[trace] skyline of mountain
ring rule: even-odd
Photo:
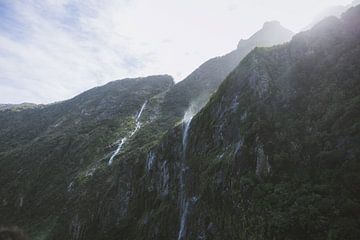
[[[29,2],[25,1],[5,1],[0,4],[0,70],[3,74],[0,78],[0,103],[9,103],[16,104],[26,102],[45,104],[69,99],[89,89],[117,79],[142,77],[160,74],[168,74],[173,76],[176,82],[182,80],[203,62],[214,56],[219,56],[234,49],[239,39],[247,38],[267,21],[278,20],[285,26],[295,32],[299,32],[320,10],[332,5],[346,5],[351,0],[309,1],[293,1],[275,0],[270,2],[264,0],[242,3],[231,0],[217,1],[211,0],[204,3],[187,0],[177,1],[172,4],[165,0],[155,0],[151,3],[144,0],[124,1],[109,0],[103,1],[96,0],[86,3],[80,1],[68,0],[55,1],[51,0],[34,0]],[[187,18],[182,17],[181,12],[187,12]]]
[[[173,77],[167,74],[116,80],[83,92],[70,99],[50,104],[0,104],[0,236],[3,226],[15,225],[23,229],[33,240],[119,240],[157,240],[166,239],[189,240],[285,240],[357,240],[360,235],[360,147],[360,5],[350,8],[339,17],[331,16],[322,20],[306,31],[294,34],[276,21],[265,22],[250,38],[239,40],[237,48],[224,55],[207,60],[180,82],[175,82]]]

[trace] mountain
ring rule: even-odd
[[[218,87],[222,81],[239,63],[248,53],[256,47],[267,47],[286,42],[290,40],[293,35],[291,31],[281,26],[279,22],[275,21],[270,22],[266,22],[261,29],[249,38],[245,40],[241,40],[235,50],[223,56],[210,59],[204,63],[182,81],[177,84],[167,93],[164,107],[165,111],[169,111],[173,115],[181,117],[189,106],[193,103],[197,103],[194,105],[203,105],[208,101],[209,97]]]
[[[0,111],[7,110],[12,110],[17,111],[25,109],[30,108],[40,107],[41,106],[36,104],[30,103],[23,103],[19,104],[0,104]]]
[[[318,14],[312,22],[307,28],[308,29],[309,29],[325,18],[330,16],[341,17],[342,13],[346,12],[349,8],[356,6],[360,4],[360,0],[354,0],[353,2],[347,5],[338,5],[329,7],[324,10]]]
[[[135,138],[138,130],[156,118],[156,110],[163,96],[174,84],[173,80],[169,75],[132,79],[127,79],[111,82],[101,87],[94,88],[67,101],[44,106],[40,108],[25,109],[21,111],[6,110],[0,112],[0,160],[2,167],[0,171],[0,181],[2,185],[0,192],[0,223],[7,223],[15,222],[19,225],[25,226],[32,222],[31,229],[38,238],[46,237],[68,203],[69,192],[80,182],[85,182],[93,175],[111,172],[110,159],[116,152],[122,139],[127,137],[127,141],[122,147],[126,149],[127,143]],[[141,106],[147,105],[145,109]]]
[[[0,215],[0,223],[19,225],[27,230],[34,239],[74,240],[93,239],[271,239],[356,239],[359,235],[359,149],[359,67],[360,7],[350,9],[340,20],[334,17],[326,19],[310,30],[296,35],[289,43],[264,48],[290,39],[292,34],[275,22],[265,24],[263,29],[247,40],[240,41],[237,49],[227,55],[209,60],[176,86],[168,75],[117,81],[90,90],[70,100],[32,109],[0,111]]]
[[[147,178],[143,181],[145,196],[154,196],[143,199],[144,222],[138,221],[138,229],[146,229],[147,239],[355,239],[360,237],[360,177],[360,107],[360,6],[348,10],[341,18],[331,17],[324,20],[308,31],[297,34],[289,43],[269,48],[257,48],[247,55],[230,75],[223,82],[204,108],[194,116],[188,115],[180,125],[168,132],[159,145],[150,151],[146,166]]]
[[[0,171],[0,182],[3,186],[0,191],[0,223],[14,223],[28,230],[34,239],[118,239],[119,235],[125,238],[137,234],[140,239],[151,231],[139,231],[132,229],[143,216],[143,203],[156,196],[143,196],[143,185],[146,174],[143,170],[148,151],[158,145],[164,134],[182,119],[185,109],[193,102],[199,102],[199,94],[195,94],[194,89],[206,100],[228,73],[232,71],[242,58],[256,46],[277,44],[290,39],[292,33],[281,27],[278,22],[266,23],[262,29],[249,39],[240,42],[237,50],[222,57],[212,59],[201,66],[183,81],[175,85],[169,76],[152,76],[145,78],[127,79],[112,82],[104,86],[92,89],[67,101],[16,111],[9,109],[0,112],[0,162],[3,167]],[[152,211],[157,211],[154,205]]]

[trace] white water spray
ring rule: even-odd
[[[185,112],[182,123],[183,128],[182,141],[182,159],[180,172],[179,176],[180,200],[180,225],[178,235],[178,240],[184,240],[186,236],[187,218],[187,217],[189,210],[189,204],[190,204],[189,200],[186,195],[185,180],[185,176],[187,168],[186,163],[186,158],[188,139],[188,135],[190,127],[191,121],[194,115],[193,110],[192,112],[190,108],[189,110]]]
[[[67,191],[70,192],[73,190],[74,185],[74,181],[70,182],[70,183],[67,188]]]
[[[130,137],[131,137],[140,129],[141,125],[140,118],[146,106],[147,102],[148,101],[145,101],[136,117],[136,125],[135,129],[131,132]]]
[[[142,106],[140,110],[137,114],[135,118],[135,129],[130,133],[128,137],[125,137],[120,140],[117,148],[111,156],[108,162],[108,165],[111,165],[113,162],[114,158],[118,155],[128,138],[130,138],[141,128],[141,124],[140,119],[145,108],[147,103],[147,101],[145,101]]]
[[[192,119],[194,114],[190,110],[186,112],[185,113],[182,121],[183,127],[183,139],[182,137],[183,152],[184,156],[186,153],[187,143],[188,137],[188,133],[190,125]],[[185,159],[185,156],[184,157]]]
[[[182,210],[183,211],[181,215],[180,223],[180,227],[178,235],[178,240],[184,240],[186,235],[187,216],[189,207],[189,201],[187,200],[185,201],[184,202],[184,206]]]
[[[121,139],[119,144],[117,148],[110,158],[108,164],[109,165],[111,165],[113,163],[113,159],[117,156],[121,149],[127,139],[126,137]]]

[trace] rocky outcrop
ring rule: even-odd
[[[223,56],[211,59],[201,65],[187,77],[168,92],[166,96],[166,100],[163,107],[165,111],[169,111],[172,114],[181,118],[184,112],[193,104],[203,105],[208,101],[209,97],[218,87],[227,76],[240,62],[248,53],[256,47],[268,47],[289,41],[293,35],[291,31],[281,26],[279,22],[274,21],[265,23],[262,29],[255,33],[248,39],[240,41],[237,47],[237,49]]]
[[[117,155],[112,158],[112,165],[108,166],[109,159],[117,148],[116,141],[126,136],[128,141],[135,141],[140,128],[146,127],[158,117],[157,110],[164,95],[174,84],[173,80],[169,75],[132,79],[126,79],[112,82],[104,86],[92,89],[70,100],[45,106],[17,111],[0,111],[0,161],[3,166],[0,171],[0,181],[3,185],[0,191],[1,201],[15,203],[0,206],[0,222],[4,224],[18,223],[20,221],[38,223],[37,227],[31,231],[38,231],[38,235],[52,234],[47,238],[56,239],[86,239],[94,224],[97,229],[107,230],[109,224],[115,224],[128,216],[129,201],[132,193],[131,176],[133,170],[129,163],[124,163],[126,171],[117,173],[118,168],[113,166],[122,157]],[[151,136],[143,139],[150,142]],[[159,127],[157,131],[165,131]],[[126,142],[124,148],[129,147]],[[103,199],[104,195],[110,199]]]
[[[193,119],[189,127],[185,169],[181,167],[183,153],[181,140],[183,136],[181,125],[170,131],[159,146],[151,151],[158,165],[166,164],[168,171],[166,199],[159,199],[159,205],[177,207],[164,216],[172,216],[172,226],[158,234],[169,239],[260,239],[326,239],[329,233],[336,239],[355,239],[358,231],[347,232],[347,227],[340,227],[341,221],[357,225],[354,215],[347,213],[345,201],[358,202],[359,198],[353,194],[357,179],[347,179],[360,171],[357,146],[360,142],[355,115],[359,113],[354,104],[358,100],[359,78],[359,34],[360,6],[349,10],[341,19],[328,18],[309,31],[296,35],[290,43],[270,48],[258,48],[251,52],[227,78],[207,105]],[[179,202],[179,181],[184,182],[186,195],[197,200],[187,210],[186,227],[182,228],[183,207]],[[160,177],[152,177],[163,172],[156,170],[146,178],[149,183],[161,185]],[[149,194],[162,195],[158,188],[148,188]],[[163,222],[157,222],[155,216],[152,225],[159,229]],[[338,178],[347,178],[346,184]],[[179,234],[180,229],[186,229],[185,233]],[[305,220],[313,225],[303,225]],[[325,206],[324,201],[334,202]],[[307,211],[309,203],[313,210]],[[355,168],[348,169],[349,164]],[[329,156],[328,150],[334,155]],[[295,215],[288,214],[296,211]]]
[[[93,89],[70,100],[36,109],[0,112],[0,165],[0,182],[4,184],[0,191],[0,222],[25,223],[24,227],[33,228],[33,237],[50,239],[252,239],[356,239],[360,235],[357,215],[359,207],[359,119],[360,33],[359,29],[360,11],[358,7],[350,10],[340,19],[332,18],[325,20],[309,31],[298,34],[288,43],[269,48],[258,47],[248,53],[252,40],[241,41],[236,51],[226,56],[208,61],[180,84],[174,86],[170,76],[156,76],[143,79],[131,79],[113,82],[103,87]],[[279,23],[273,22],[264,25],[264,29],[279,29]],[[115,155],[119,138],[127,141]],[[260,32],[254,35],[253,40],[268,36]],[[220,83],[219,87],[207,103],[208,96]]]

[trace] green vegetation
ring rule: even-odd
[[[185,189],[188,205],[186,239],[277,239],[308,240],[359,239],[360,230],[360,107],[360,7],[349,10],[342,19],[328,18],[309,31],[298,34],[289,43],[269,48],[255,48],[222,83],[204,107],[193,119],[190,125],[186,151],[184,155],[182,116],[191,103],[203,104],[225,76],[231,71],[230,66],[222,67],[233,53],[226,57],[210,60],[191,75],[187,81],[174,87],[171,77],[163,76],[117,81],[84,93],[68,101],[51,105],[17,111],[6,110],[0,112],[0,181],[3,186],[0,190],[0,221],[19,225],[29,230],[35,239],[132,239],[176,239],[179,230],[181,189]],[[114,143],[132,131],[139,108],[147,99],[148,103],[141,120],[141,129],[127,141],[112,165],[108,166],[109,157],[116,147]],[[203,94],[196,94],[206,79],[215,72]],[[198,76],[204,70],[206,74]]]

